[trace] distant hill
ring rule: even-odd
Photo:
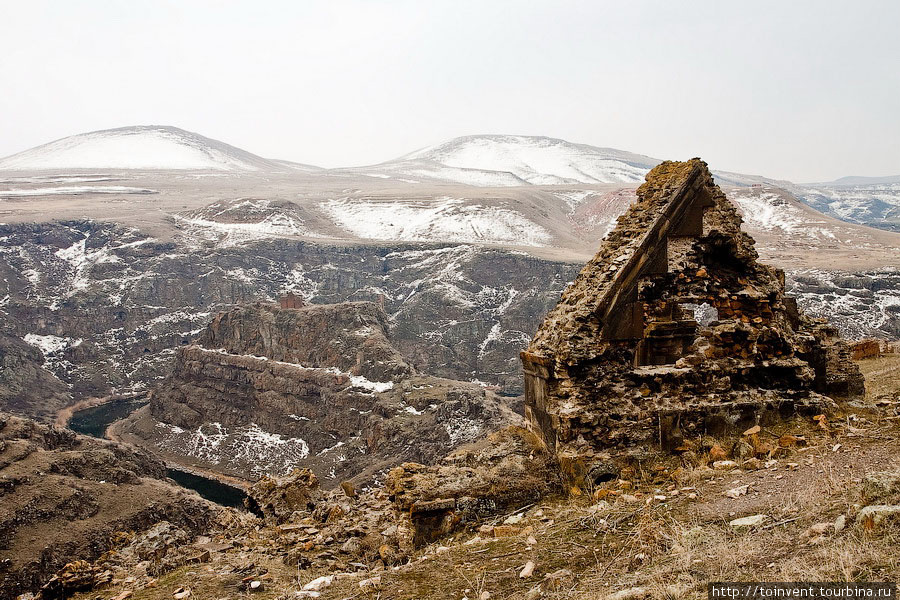
[[[220,141],[174,127],[166,126],[133,126],[79,134],[64,138],[0,159],[0,170],[27,170],[110,169],[159,170],[205,170],[246,172],[251,171],[282,170],[308,167],[265,159]]]
[[[601,148],[548,137],[505,135],[472,135],[453,139],[447,142],[416,151],[388,162],[349,170],[376,177],[420,177],[479,186],[556,185],[610,183],[634,183],[642,181],[647,171],[661,160],[610,148]]]

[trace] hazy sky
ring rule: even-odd
[[[803,181],[829,180],[844,175],[900,175],[900,1],[625,1],[366,0],[284,1],[0,0],[0,157],[78,132],[138,124],[171,124],[224,141],[261,155],[330,167],[375,163],[460,135],[484,133],[543,135],[674,159],[701,156],[715,168]]]

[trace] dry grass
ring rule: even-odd
[[[896,400],[900,399],[900,351],[890,354],[886,354],[876,358],[862,360],[857,362],[866,380],[866,400],[872,402],[884,398]]]

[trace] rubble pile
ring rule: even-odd
[[[534,434],[520,427],[510,427],[493,434],[481,441],[459,449],[446,457],[441,464],[434,466],[407,463],[389,472],[385,488],[412,532],[412,546],[418,547],[431,542],[462,526],[469,526],[481,520],[540,501],[543,497],[562,491],[558,466]]]
[[[532,428],[563,463],[572,464],[575,478],[587,476],[593,463],[645,454],[651,448],[677,449],[686,438],[744,427],[805,407],[817,410],[832,403],[829,398],[855,398],[864,394],[862,374],[851,360],[850,350],[829,324],[802,315],[793,299],[785,295],[784,272],[758,262],[753,240],[742,230],[738,211],[715,184],[705,162],[695,159],[685,162],[666,162],[653,169],[637,192],[638,199],[620,219],[595,257],[588,263],[552,310],[521,357],[525,374],[526,414]]]

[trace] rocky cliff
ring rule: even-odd
[[[68,387],[44,367],[45,357],[37,347],[17,337],[0,332],[0,407],[15,414],[43,419],[50,419],[56,411],[71,403],[72,399]]]
[[[453,448],[515,418],[493,394],[477,384],[443,379],[417,373],[401,356],[388,339],[386,313],[372,302],[349,303],[284,308],[266,302],[243,306],[216,315],[196,343],[178,349],[173,374],[161,382],[152,393],[149,409],[136,414],[125,428],[139,443],[150,444],[167,456],[213,470],[254,479],[263,474],[282,474],[299,465],[313,469],[327,488],[349,478],[367,482],[386,469],[405,460],[432,462]]]
[[[206,525],[213,510],[207,502],[166,480],[166,466],[146,453],[118,444],[85,437],[0,412],[0,597],[10,598],[27,591],[36,591],[56,571],[72,560],[94,560],[118,541],[165,520],[194,534]]]
[[[486,381],[514,394],[522,391],[517,356],[582,264],[537,258],[518,251],[464,244],[387,243],[352,245],[267,238],[238,245],[189,245],[160,241],[135,229],[96,221],[71,221],[59,223],[0,225],[0,316],[6,321],[9,334],[21,340],[27,336],[43,355],[45,367],[69,386],[74,400],[144,386],[170,372],[174,347],[189,344],[215,313],[241,303],[276,300],[285,291],[293,291],[308,302],[321,304],[360,300],[382,302],[391,319],[392,342],[418,370],[453,379]],[[801,303],[856,337],[896,337],[900,331],[896,308],[900,283],[895,270],[885,269],[858,274],[804,271],[792,285]]]
[[[514,390],[520,388],[516,355],[577,269],[577,265],[534,258],[520,252],[476,246],[408,243],[352,246],[265,239],[248,246],[195,248],[160,242],[136,230],[99,222],[71,222],[34,225],[0,225],[0,313],[9,323],[10,333],[21,339],[30,334],[53,337],[58,343],[43,350],[49,369],[70,386],[76,398],[106,394],[111,390],[144,385],[169,373],[174,348],[190,343],[216,313],[237,304],[275,300],[289,290],[315,304],[365,300],[382,303],[390,318],[393,344],[420,371],[463,381],[476,379]]]

